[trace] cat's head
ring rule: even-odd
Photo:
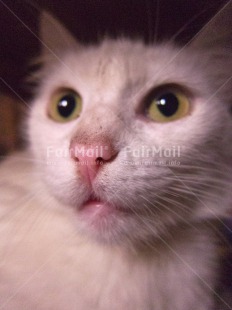
[[[172,42],[147,46],[142,43],[124,39],[113,40],[105,39],[97,46],[84,47],[77,43],[63,26],[51,16],[42,14],[42,39],[44,46],[44,67],[40,75],[40,85],[30,113],[28,129],[31,149],[47,189],[63,207],[73,209],[73,215],[76,219],[78,228],[97,239],[113,242],[149,242],[179,225],[193,225],[197,222],[225,215],[228,209],[231,196],[231,165],[232,147],[231,84],[230,78],[232,66],[231,51],[223,44],[229,40],[225,34],[218,39],[214,47],[211,32],[215,25],[205,29],[185,47],[176,46]]]

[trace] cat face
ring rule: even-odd
[[[39,162],[38,167],[43,173],[43,181],[47,189],[64,208],[72,208],[77,227],[92,237],[105,242],[149,242],[179,225],[191,225],[203,218],[210,218],[225,214],[229,206],[230,194],[231,148],[229,144],[231,137],[231,118],[228,102],[216,90],[218,80],[224,70],[213,63],[214,55],[198,48],[189,46],[182,50],[172,44],[147,46],[140,43],[124,39],[122,40],[104,40],[100,45],[83,48],[72,42],[72,47],[56,55],[56,60],[46,61],[41,76],[41,83],[30,114],[28,127],[31,149],[34,157]]]

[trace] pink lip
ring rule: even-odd
[[[121,209],[123,208],[116,207],[108,202],[105,202],[90,198],[87,202],[86,202],[80,207],[79,212],[82,216],[87,217],[106,217],[120,212],[124,212],[126,213],[128,211]]]
[[[88,201],[83,204],[79,210],[81,213],[86,215],[87,216],[105,216],[113,211],[114,211],[115,208],[111,208],[113,207],[108,203],[96,200],[89,199]]]

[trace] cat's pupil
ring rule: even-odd
[[[58,104],[57,108],[59,113],[62,117],[67,118],[72,114],[75,109],[76,105],[76,99],[74,95],[70,94],[63,96],[58,103]]]
[[[166,93],[158,98],[157,102],[157,106],[160,111],[164,116],[169,117],[173,116],[177,111],[179,106],[179,101],[175,94],[171,93]]]

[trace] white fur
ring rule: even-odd
[[[231,70],[231,61],[223,49],[217,47],[215,53],[210,54],[198,46],[189,46],[182,50],[174,45],[145,46],[141,43],[123,39],[114,41],[105,39],[101,45],[86,48],[75,46],[47,63],[40,76],[41,82],[28,119],[29,150],[12,156],[0,167],[2,176],[0,196],[2,227],[0,246],[2,255],[1,264],[0,296],[2,309],[94,309],[98,310],[119,309],[184,310],[188,309],[211,310],[213,306],[213,294],[217,279],[218,257],[215,237],[212,228],[214,221],[225,216],[231,207],[231,149],[230,142],[232,137],[231,118],[227,85],[222,92],[216,89],[229,77]],[[77,216],[77,210],[92,192],[82,180],[73,160],[68,156],[57,157],[52,150],[61,149],[67,151],[71,140],[94,142],[101,137],[108,137],[118,154],[114,160],[103,165],[92,185],[95,195],[106,201],[134,211],[128,216],[116,216],[100,224],[102,229],[97,229]],[[143,99],[152,87],[174,83],[191,91],[191,113],[181,119],[167,123],[148,122],[141,111]],[[47,106],[53,92],[60,87],[72,88],[80,94],[83,101],[83,110],[79,119],[63,124],[55,122],[47,116]],[[153,146],[165,148],[172,146],[181,146],[180,166],[138,165],[125,165],[127,148],[136,149]],[[214,61],[216,53],[220,56],[220,66]]]

